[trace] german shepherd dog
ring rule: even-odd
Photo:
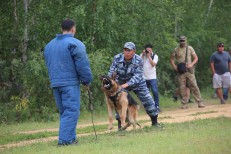
[[[107,106],[108,110],[109,125],[108,128],[110,131],[113,127],[113,110],[114,108],[116,112],[117,111],[120,117],[122,129],[124,130],[131,125],[133,125],[133,129],[136,129],[136,125],[140,126],[137,122],[137,116],[139,107],[137,103],[126,90],[125,90],[116,82],[115,77],[116,79],[116,75],[114,72],[111,78],[105,75],[103,75],[100,77],[102,89],[103,93],[104,91]]]

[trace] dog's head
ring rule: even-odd
[[[115,76],[117,75],[113,74],[112,77],[110,77],[106,75],[102,75],[101,74],[100,79],[102,83],[102,88],[109,90],[110,89],[114,88],[117,84],[115,80]]]

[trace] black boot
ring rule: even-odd
[[[150,116],[152,123],[152,125],[150,126],[157,128],[163,128],[163,125],[157,122],[158,115],[154,116]]]
[[[156,116],[150,116],[152,122],[152,126],[154,126],[158,125],[157,119],[158,117],[158,115],[154,115]]]
[[[119,119],[117,119],[118,123],[118,130],[120,130],[122,126],[121,125],[121,120]]]

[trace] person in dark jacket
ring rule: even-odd
[[[86,52],[86,48],[84,44],[79,40],[73,37],[76,31],[75,22],[69,19],[65,19],[61,24],[62,30],[62,34],[57,34],[55,38],[46,45],[44,53],[46,65],[48,70],[51,86],[53,90],[53,94],[55,98],[56,104],[59,110],[60,118],[59,137],[58,141],[58,145],[68,145],[77,143],[76,130],[78,120],[80,113],[80,84],[84,84],[87,88],[92,80],[92,75],[88,58]]]

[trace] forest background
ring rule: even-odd
[[[230,16],[231,12],[231,1],[227,0],[117,0],[38,0],[11,0],[11,1],[0,1],[0,74],[0,123],[7,123],[27,121],[46,121],[57,120],[57,110],[49,83],[48,76],[44,61],[43,53],[44,47],[57,33],[61,33],[60,24],[63,19],[68,18],[75,20],[77,24],[77,32],[76,37],[84,42],[86,46],[94,79],[91,85],[94,107],[96,112],[105,107],[104,97],[100,89],[100,83],[99,78],[100,74],[107,74],[110,65],[114,56],[122,51],[124,43],[128,41],[134,42],[137,46],[137,54],[140,54],[145,44],[150,42],[154,47],[154,51],[158,54],[159,58],[157,73],[159,85],[159,91],[162,96],[171,96],[176,88],[175,81],[175,74],[169,62],[170,56],[174,48],[178,45],[177,38],[180,35],[185,35],[188,39],[189,45],[191,45],[197,53],[199,60],[196,66],[196,75],[198,84],[201,90],[211,89],[212,76],[209,67],[209,60],[211,55],[216,49],[217,42],[224,42],[226,51],[231,45],[230,35],[231,33],[231,20]],[[82,90],[81,112],[89,110],[88,97],[87,92]]]

